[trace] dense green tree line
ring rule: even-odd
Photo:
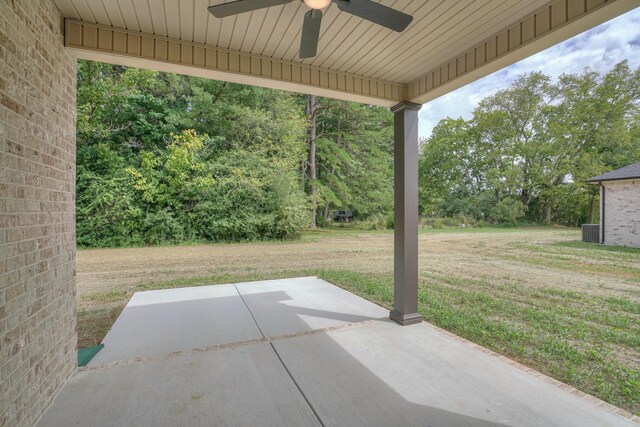
[[[77,166],[77,241],[82,246],[111,246],[157,244],[172,242],[295,238],[305,228],[328,223],[336,209],[352,209],[358,219],[376,226],[392,225],[393,178],[392,115],[387,109],[172,74],[80,61],[78,67]],[[631,71],[624,61],[603,77],[589,70],[577,75],[563,75],[555,82],[540,72],[523,75],[509,87],[481,101],[470,120],[448,118],[439,123],[429,138],[420,142],[420,211],[423,216],[453,217],[460,216],[497,223],[544,222],[574,225],[594,220],[598,203],[598,187],[583,182],[589,177],[640,160],[640,71]]]
[[[520,221],[574,225],[594,221],[598,210],[598,186],[584,182],[590,177],[640,161],[640,70],[631,71],[625,61],[620,63],[604,76],[588,70],[580,74],[565,74],[554,83],[548,76],[538,72],[523,75],[507,88],[497,92],[481,101],[470,120],[448,119],[441,121],[428,139],[422,142],[420,161],[420,205],[422,214],[438,216],[465,216],[480,220],[501,223],[516,223]]]
[[[77,232],[79,245],[112,246],[200,240],[228,240],[294,237],[308,223],[305,196],[298,177],[299,163],[304,156],[305,117],[297,99],[282,93],[175,75],[89,62],[80,62],[78,76],[77,179]]]
[[[80,246],[115,246],[203,240],[210,241],[280,238],[293,238],[312,223],[311,211],[315,211],[320,222],[330,218],[333,208],[350,207],[362,218],[388,212],[391,205],[391,114],[384,109],[318,98],[317,108],[311,113],[307,96],[209,80],[83,61],[78,66],[77,169],[77,239]],[[309,131],[312,113],[316,119],[315,160],[313,180],[309,169],[310,147]],[[309,197],[311,187],[318,191]]]

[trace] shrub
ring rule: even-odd
[[[310,212],[306,207],[306,205],[298,204],[282,206],[275,217],[274,237],[280,239],[291,239],[299,237],[303,229],[307,227],[310,222]]]
[[[377,214],[373,215],[365,222],[365,228],[369,230],[383,230],[388,228],[388,216],[382,213]]]
[[[496,222],[516,226],[519,220],[525,217],[525,209],[522,203],[518,200],[514,198],[504,198],[495,205],[491,212],[491,218]]]
[[[156,245],[183,241],[185,237],[183,225],[180,222],[168,209],[164,209],[157,212],[147,214],[143,221],[144,244]]]

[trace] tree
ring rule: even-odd
[[[419,170],[420,212],[427,215],[445,215],[443,208],[451,205],[450,195],[457,194],[457,199],[466,198],[480,190],[482,182],[475,167],[477,163],[472,150],[471,140],[472,136],[470,123],[462,119],[452,119],[448,118],[439,122],[433,130],[432,135],[428,140],[422,142],[419,163]],[[468,214],[467,209],[461,208],[456,213]]]
[[[316,196],[317,186],[316,146],[317,130],[317,116],[320,110],[318,108],[315,95],[310,95],[308,98],[308,102],[307,113],[309,117],[309,162],[308,166],[309,174],[309,194],[312,206],[310,228],[315,230],[316,226],[317,209],[318,203]]]
[[[516,79],[512,85],[482,100],[469,121],[446,119],[437,124],[431,137],[422,143],[420,162],[421,213],[434,215],[470,215],[476,218],[512,223],[524,214],[529,221],[575,225],[587,221],[593,223],[599,188],[585,182],[588,178],[640,160],[640,141],[638,132],[640,95],[640,71],[631,71],[624,60],[603,77],[589,69],[580,74],[562,75],[556,83],[541,73],[525,74]],[[514,200],[519,200],[520,206],[514,205]]]
[[[317,98],[315,106],[315,127],[311,126],[310,135],[314,135],[313,142],[310,146],[310,161],[307,165],[310,179],[308,185],[314,206],[314,215],[324,223],[330,220],[332,209],[347,208],[353,211],[357,218],[364,219],[377,215],[386,215],[392,210],[393,166],[393,158],[392,115],[388,110],[377,107]],[[311,158],[316,168],[311,167]],[[318,206],[322,208],[318,214]]]
[[[558,114],[554,115],[551,136],[555,142],[572,148],[567,157],[573,158],[572,177],[576,187],[588,199],[588,222],[592,224],[598,193],[598,187],[585,183],[586,179],[626,165],[640,158],[640,139],[634,138],[632,128],[638,124],[638,111],[640,104],[640,69],[633,72],[629,69],[627,61],[622,61],[603,77],[592,71],[587,71],[579,75],[569,74],[561,76],[558,83],[558,90],[562,95],[562,101],[558,106]]]
[[[78,190],[78,241],[85,246],[106,246],[204,240],[210,241],[279,238],[292,238],[317,221],[327,222],[331,209],[349,206],[362,219],[390,212],[392,196],[391,114],[385,109],[179,75],[80,61],[78,68],[77,186]]]
[[[78,242],[86,246],[118,246],[196,240],[231,240],[296,237],[307,224],[307,202],[299,180],[299,164],[305,153],[305,120],[296,95],[275,91],[182,76],[80,61],[78,81],[77,193],[78,201]]]

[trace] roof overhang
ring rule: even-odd
[[[208,16],[205,6],[224,2],[202,0],[194,1],[193,11],[175,15],[166,10],[170,0],[141,0],[118,8],[122,27],[104,4],[101,11],[88,9],[85,0],[55,0],[65,17],[65,44],[70,53],[79,58],[298,92],[388,107],[403,101],[425,103],[635,8],[640,6],[640,0],[578,0],[505,2],[493,0],[475,1],[463,0],[442,11],[421,0],[380,1],[399,9],[409,11],[416,9],[414,23],[402,34],[387,32],[353,19],[347,19],[331,8],[327,13],[333,20],[320,36],[325,48],[316,59],[297,60],[295,47],[300,33],[290,29],[298,25],[298,15],[305,10],[295,3],[234,20],[232,24]],[[352,52],[353,46],[344,47],[342,53],[333,52],[350,37],[368,52]],[[260,33],[265,27],[278,36],[260,43]],[[159,17],[152,11],[164,2],[164,14]],[[171,33],[172,20],[177,20],[178,28]],[[242,41],[234,44],[232,38],[237,35]],[[479,34],[490,34],[480,39],[472,39]],[[288,24],[286,31],[278,30]],[[244,43],[253,36],[252,43]],[[260,31],[252,29],[259,24]]]
[[[603,182],[620,181],[635,180],[640,179],[640,161],[615,170],[596,176],[585,181],[591,183],[596,183],[600,184]]]
[[[606,182],[627,181],[633,181],[640,180],[640,176],[634,176],[632,177],[613,178],[607,179],[595,179],[597,180],[591,179],[585,181],[588,183],[597,184],[601,184]]]

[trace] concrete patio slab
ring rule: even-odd
[[[518,367],[511,362],[425,324],[402,327],[385,319],[388,311],[317,278],[294,279],[144,292],[135,294],[105,340],[105,349],[64,387],[40,422],[40,426],[277,426],[372,426],[491,427],[500,425],[534,427],[584,427],[633,426],[637,425]]]
[[[240,283],[236,286],[263,333],[268,337],[284,335],[375,319],[388,318],[389,311],[381,307],[316,277],[299,278]]]
[[[102,426],[134,427],[183,426],[282,426],[286,425],[319,426],[318,421],[268,343],[261,343],[216,351],[202,352],[159,360],[79,372],[64,389],[38,424],[43,427]]]
[[[595,427],[635,425],[541,379],[511,365],[493,355],[482,352],[467,343],[461,342],[422,324],[404,327],[389,321],[379,321],[355,328],[274,341],[274,347],[285,365],[325,425],[342,426],[467,426],[520,426]]]
[[[263,338],[249,312],[233,284],[149,291],[135,293],[103,341],[105,347],[94,358],[88,366],[94,366],[142,357],[150,357],[163,354],[228,343]]]

